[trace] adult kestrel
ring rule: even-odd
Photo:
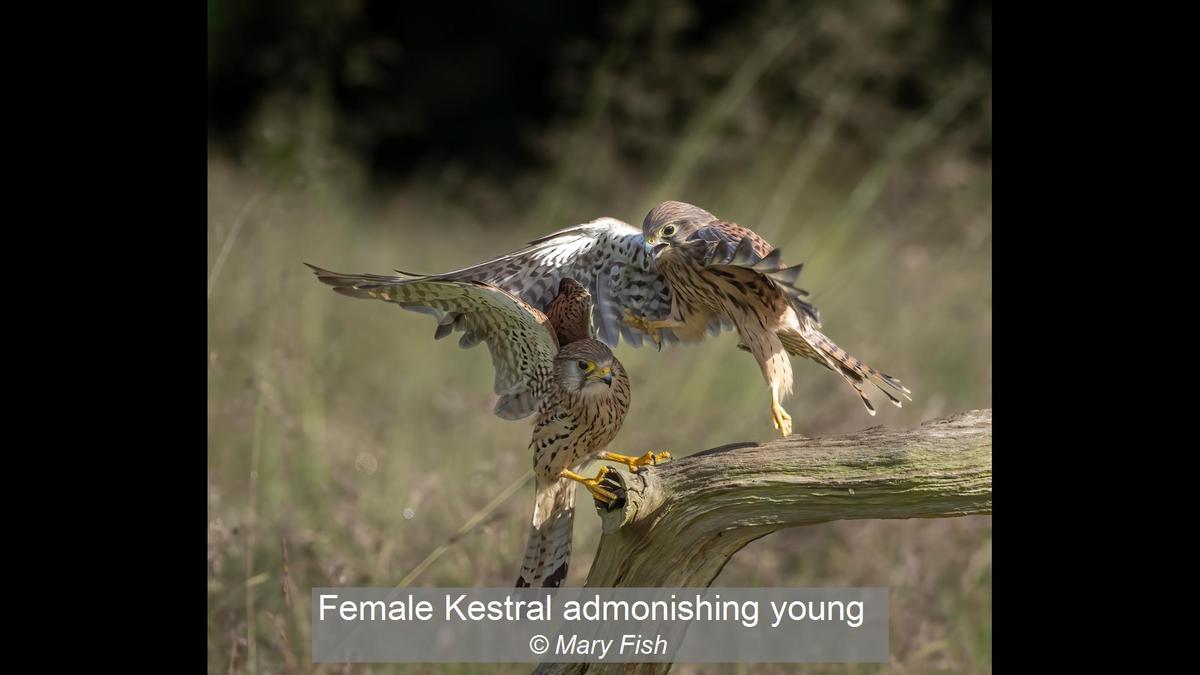
[[[536,413],[531,442],[536,483],[535,502],[528,543],[516,586],[559,586],[564,581],[569,563],[574,507],[574,482],[582,483],[597,500],[611,504],[617,496],[600,485],[609,469],[603,466],[595,478],[585,478],[574,471],[593,458],[623,463],[635,472],[642,466],[669,459],[669,453],[650,453],[637,458],[605,451],[621,426],[630,403],[630,386],[625,370],[607,345],[590,337],[590,293],[572,279],[562,279],[546,314],[504,290],[480,281],[448,280],[411,275],[395,276],[339,274],[311,266],[319,280],[334,287],[335,291],[352,297],[382,299],[408,309],[434,315],[439,324],[434,337],[441,338],[456,330],[464,333],[458,344],[464,348],[487,342],[495,371],[496,415],[508,419],[520,419]]]
[[[694,205],[668,200],[649,211],[640,230],[615,218],[604,218],[549,234],[514,252],[475,266],[445,274],[439,278],[484,281],[509,291],[537,308],[547,307],[561,278],[572,278],[590,290],[594,297],[593,316],[600,340],[615,348],[621,338],[637,347],[647,335],[657,344],[697,341],[729,329],[739,331],[739,347],[753,354],[770,389],[772,423],[785,436],[792,432],[791,418],[781,403],[792,390],[792,374],[789,354],[807,357],[841,375],[856,392],[871,415],[876,411],[860,385],[869,380],[897,406],[912,393],[896,379],[864,364],[821,334],[818,309],[803,299],[808,293],[794,285],[803,265],[783,266],[779,251],[750,229],[720,219]]]

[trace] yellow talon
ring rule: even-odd
[[[609,506],[616,502],[618,496],[599,486],[599,483],[603,480],[610,470],[608,467],[601,467],[596,477],[590,479],[569,470],[563,470],[559,476],[565,478],[577,481],[584,485],[596,500],[603,502]]]
[[[784,437],[789,436],[792,432],[792,424],[791,417],[779,403],[773,403],[772,408],[772,415],[775,428],[779,430]]]
[[[785,437],[791,434],[792,430],[791,417],[781,405],[780,385],[777,383],[772,383],[770,387],[772,416],[774,425],[781,433]]]
[[[625,464],[631,472],[637,473],[640,466],[653,465],[670,460],[671,456],[667,450],[656,454],[650,451],[639,457],[636,457],[607,452],[602,452],[599,457],[601,459]]]
[[[652,321],[643,316],[638,316],[634,315],[631,309],[627,307],[625,311],[624,323],[646,334],[653,340],[655,344],[661,346],[661,338],[659,334],[659,328],[656,324],[657,322]]]

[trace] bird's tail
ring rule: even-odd
[[[576,486],[570,479],[560,478],[554,483],[544,486],[538,485],[533,518],[525,554],[516,584],[517,588],[530,586],[559,587],[565,580],[570,559]]]
[[[903,386],[899,380],[887,374],[870,367],[835,344],[825,336],[814,329],[810,329],[807,342],[825,358],[826,364],[840,374],[856,391],[870,414],[875,415],[875,409],[860,387],[867,380],[886,395],[890,401],[898,407],[903,406],[899,396],[912,401],[910,390]]]

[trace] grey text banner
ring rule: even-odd
[[[430,589],[354,588],[313,588],[311,599],[313,662],[620,662],[653,661],[696,663],[749,662],[886,662],[888,658],[888,593],[886,588],[671,588],[667,589],[591,588],[541,589],[452,588]]]

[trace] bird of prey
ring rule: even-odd
[[[504,419],[521,419],[536,413],[531,441],[536,486],[534,507],[528,543],[516,586],[561,586],[568,569],[574,509],[574,482],[582,483],[597,500],[611,505],[618,496],[601,485],[609,469],[603,466],[595,478],[587,478],[575,472],[582,464],[597,458],[625,464],[632,470],[669,459],[669,453],[652,453],[636,457],[607,452],[606,448],[620,429],[630,401],[630,384],[624,369],[607,345],[590,337],[590,293],[577,282],[564,277],[545,313],[496,286],[473,280],[450,280],[412,275],[390,276],[332,273],[310,265],[320,281],[333,286],[335,291],[351,297],[379,299],[434,316],[438,319],[437,339],[457,330],[463,332],[459,345],[469,347],[485,341],[489,348],[495,373],[495,391],[500,397],[494,412]]]
[[[594,297],[593,317],[600,339],[614,348],[621,339],[639,347],[646,335],[657,345],[697,341],[733,328],[739,333],[739,347],[754,356],[769,387],[773,425],[786,437],[792,431],[791,417],[781,404],[792,388],[792,371],[788,354],[806,357],[839,374],[855,390],[871,416],[876,411],[860,385],[870,381],[897,406],[912,393],[895,378],[862,363],[822,334],[818,309],[803,299],[808,293],[794,285],[803,264],[787,267],[780,261],[780,252],[748,228],[723,220],[694,205],[669,200],[655,207],[645,217],[641,230],[619,220],[607,217],[549,234],[516,251],[481,264],[445,274],[439,278],[489,282],[542,309],[551,302],[560,279],[572,278],[590,290]]]

